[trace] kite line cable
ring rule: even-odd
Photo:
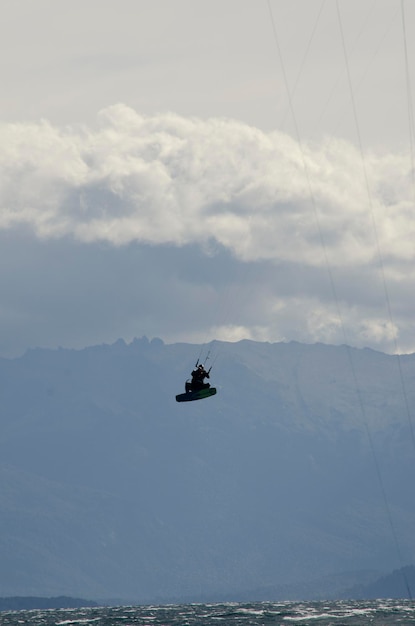
[[[242,282],[233,294],[231,286],[228,286],[224,300],[221,303],[217,308],[220,309],[215,317],[222,326],[226,326],[231,316],[231,314],[237,307],[240,312],[241,306],[238,307],[238,301],[241,305]],[[305,55],[303,57],[296,83],[298,83],[302,69],[305,63],[318,23],[320,17],[325,4],[327,0],[322,0],[321,7],[310,38]],[[202,359],[202,355],[206,345],[209,331],[207,331],[204,342],[202,343],[197,361],[197,364]],[[216,348],[214,357],[212,361],[212,368],[219,356],[220,349]],[[217,340],[213,339],[210,343],[212,347],[209,351],[208,356],[212,350],[213,352],[213,345]],[[251,267],[246,271],[245,276],[253,272],[252,264]],[[246,292],[246,288],[244,288],[245,298],[247,298]],[[249,215],[249,222],[253,216]],[[234,276],[238,270],[234,269]]]
[[[303,169],[306,178],[309,197],[311,201],[319,239],[321,248],[323,252],[324,259],[329,281],[336,307],[337,313],[343,329],[344,327],[340,310],[339,302],[332,271],[329,260],[316,203],[315,197],[311,183],[311,178],[302,141],[290,91],[280,46],[278,35],[272,10],[270,0],[267,0],[268,7],[276,46],[281,68],[293,123],[302,161]]]
[[[244,288],[245,297],[243,299],[240,294],[242,291],[242,285],[240,285],[233,298],[229,287],[226,299],[221,309],[221,318],[222,324],[226,326],[232,314],[235,309],[241,311],[242,307],[242,301],[248,299],[253,287],[246,292],[246,288]],[[320,7],[316,18],[304,53],[300,65],[292,91],[292,98],[293,98],[303,71],[313,41],[318,27],[323,10],[326,4],[327,0],[321,0]],[[249,277],[252,281],[254,278],[254,268],[252,263],[245,273],[245,278]],[[284,126],[284,121],[287,115],[287,110],[284,114],[281,126]],[[252,219],[252,214],[249,214],[249,223]],[[218,358],[218,354],[216,354],[214,361]],[[240,315],[238,319],[242,319]]]
[[[339,85],[345,71],[346,70],[342,69],[332,86],[329,94],[327,98],[325,103],[322,108],[316,123],[316,129],[320,126],[321,121],[325,116],[329,105]],[[364,20],[363,21],[358,33],[355,38],[352,47],[352,53],[360,39],[364,31],[364,29],[378,1],[379,0],[373,0],[372,6],[370,8]],[[391,28],[389,24],[388,29]]]
[[[399,5],[389,20],[387,27],[383,33],[371,58],[367,63],[365,68],[357,84],[354,89],[356,93],[362,85],[366,85],[366,75],[372,63],[377,56],[382,45],[389,33],[399,12]],[[345,73],[345,69],[343,69],[337,78],[334,84],[323,108],[316,124],[317,128],[325,115],[329,104],[333,97],[335,92],[339,85],[342,77]],[[364,21],[361,28],[352,45],[349,54],[353,52],[364,31],[365,26],[371,13],[378,0],[374,0],[374,3]],[[335,132],[337,132],[342,123],[342,116],[340,116]]]
[[[341,326],[350,365],[357,394],[359,406],[365,419],[366,415],[362,398],[352,357],[351,356],[349,343],[340,307],[339,301],[331,267],[328,256],[314,195],[311,184],[310,176],[301,139],[298,125],[294,109],[286,75],[285,68],[279,43],[278,36],[272,11],[270,4],[270,0],[267,0],[276,45],[280,62],[294,125],[298,142],[302,156],[303,166],[306,176],[308,185],[309,193],[313,208],[320,241],[324,256],[326,267],[339,321]]]
[[[327,0],[322,0],[318,14],[316,19],[305,51],[301,62],[300,67],[291,92],[291,98],[294,99],[298,84],[310,50],[321,16]],[[280,126],[283,126],[288,112],[285,112]]]
[[[232,296],[231,286],[227,288],[224,301],[217,307],[218,311],[217,318],[219,323],[224,327],[228,323],[235,308],[240,311],[242,307],[237,305],[242,305],[242,297],[239,295],[242,290],[242,285],[240,285]],[[310,35],[307,46],[302,58],[295,82],[292,91],[292,98],[293,98],[303,71],[320,19],[327,0],[321,0],[321,4]],[[208,331],[202,344],[198,358],[197,363],[201,360],[204,348],[208,343],[207,339],[210,331]],[[219,355],[219,350],[216,349],[214,358],[212,364],[212,368]],[[247,270],[246,275],[250,274],[252,279],[253,268]],[[287,115],[287,110],[284,114],[281,125],[284,125],[284,121]],[[253,215],[249,215],[250,221]],[[246,293],[246,287],[243,291]],[[215,342],[214,339],[210,344]],[[249,298],[246,294],[245,298]],[[236,269],[234,273],[236,275]]]
[[[382,251],[379,239],[378,230],[373,205],[372,193],[370,188],[359,123],[350,70],[339,4],[338,0],[336,0],[338,22],[346,70],[355,126],[361,160],[369,207],[376,247],[385,300],[390,324],[394,329],[392,310],[386,278]],[[399,375],[401,386],[412,443],[415,451],[415,435],[410,412],[408,398],[403,373],[401,359],[399,353],[396,334],[394,340],[395,355],[397,359]]]
[[[410,152],[411,166],[412,188],[414,198],[415,200],[415,170],[414,163],[415,159],[414,152],[414,119],[412,97],[412,93],[410,77],[409,66],[407,43],[405,10],[404,5],[404,0],[401,0],[401,10],[402,28],[404,52],[405,66],[406,92],[407,100],[408,120],[409,134]]]
[[[270,0],[267,1],[275,42],[282,71],[285,86],[298,143],[302,157],[303,166],[307,181],[309,193],[313,208],[320,240],[323,251],[328,275],[340,322],[346,342],[347,352],[356,390],[359,405],[368,437],[369,445],[373,456],[376,473],[378,480],[387,517],[393,538],[396,551],[400,563],[403,564],[402,556],[397,537],[380,470],[368,424],[368,422],[360,388],[358,383],[356,371],[351,354],[351,350],[346,337],[346,333],[340,309],[337,293],[322,231],[309,173],[295,113],[290,92],[276,27],[270,3]],[[403,575],[408,596],[412,598],[407,578],[403,570]],[[344,37],[342,37],[345,56],[347,61]],[[337,5],[339,23],[341,26],[341,20],[339,10]],[[357,122],[357,115],[354,107],[355,119]],[[365,176],[367,182],[367,175],[365,169]],[[366,187],[369,189],[368,182]],[[348,75],[350,78],[350,71]]]
[[[366,164],[364,155],[359,123],[354,95],[348,58],[339,4],[339,0],[336,0],[336,4],[339,28],[344,56],[355,125],[362,165],[371,214],[381,273],[384,291],[390,321],[392,325],[392,314],[389,295],[387,287],[382,253],[380,245],[374,213],[372,196],[368,179]],[[369,443],[371,449],[388,520],[395,545],[396,552],[400,562],[402,574],[409,598],[412,599],[412,596],[407,576],[403,567],[403,560],[394,523],[388,501],[373,442],[360,392],[359,393],[359,401],[363,410],[362,414],[365,419],[365,426],[368,437]],[[399,371],[406,408],[407,408],[412,440],[414,442],[414,437],[407,396],[400,361],[399,354],[397,354],[399,367]],[[397,346],[395,337],[395,345]]]
[[[350,365],[357,394],[359,405],[364,418],[366,417],[364,407],[353,361],[351,356],[349,343],[340,307],[339,301],[331,267],[328,256],[314,195],[311,183],[310,174],[308,169],[297,121],[288,84],[286,73],[272,10],[270,4],[270,0],[267,0],[276,45],[283,76],[288,99],[297,139],[302,157],[303,166],[307,181],[309,193],[313,209],[321,246],[323,251],[326,268],[334,300],[339,321],[341,326]]]

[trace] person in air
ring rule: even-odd
[[[210,378],[209,372],[205,370],[204,366],[200,363],[192,372],[191,377],[192,375],[191,386],[192,390],[197,390],[209,388],[211,384],[203,382],[205,378]]]

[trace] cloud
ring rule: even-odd
[[[56,127],[45,121],[37,124],[4,124],[0,126],[0,239],[11,244],[2,249],[3,263],[19,259],[13,243],[15,237],[38,260],[28,271],[34,288],[45,292],[44,310],[36,309],[35,295],[24,303],[21,294],[30,282],[22,267],[16,269],[12,283],[4,273],[0,281],[6,298],[1,312],[4,351],[26,322],[27,344],[79,344],[144,334],[159,335],[168,340],[250,337],[254,339],[342,342],[394,350],[394,341],[403,339],[406,351],[415,347],[409,299],[415,250],[411,161],[407,154],[366,154],[364,164],[354,145],[332,138],[300,146],[291,136],[278,132],[268,133],[234,120],[186,118],[171,113],[144,116],[121,104],[102,110],[94,127]],[[41,276],[46,260],[62,270],[63,283],[55,273],[52,283]],[[383,279],[389,290],[394,318],[388,319]],[[69,332],[65,310],[71,311],[74,326]],[[30,334],[25,311],[30,313],[30,325],[38,330]],[[231,315],[220,312],[227,298]]]
[[[411,205],[410,161],[406,155],[367,156],[365,165],[371,190],[370,195],[365,184],[364,169],[360,156],[353,146],[343,141],[327,140],[317,146],[300,146],[290,137],[279,132],[267,133],[238,122],[224,119],[186,119],[172,114],[144,117],[122,104],[100,111],[97,129],[56,128],[47,123],[24,125],[3,125],[0,132],[2,177],[0,191],[1,229],[24,223],[40,238],[71,236],[82,242],[106,241],[114,245],[124,245],[134,241],[155,244],[207,244],[212,240],[232,251],[238,258],[247,260],[268,259],[291,261],[301,260],[308,265],[325,264],[324,247],[333,266],[370,263],[377,255],[376,236],[373,220],[375,214],[378,241],[385,256],[413,259]]]

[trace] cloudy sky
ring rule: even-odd
[[[415,59],[415,3],[404,0],[41,0],[6,0],[2,1],[0,76],[0,356],[17,356],[30,347],[79,347],[146,335],[167,341],[207,342],[214,338],[343,343],[390,352],[414,352],[415,200],[413,110]]]

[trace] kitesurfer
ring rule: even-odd
[[[191,389],[195,391],[195,390],[206,389],[210,387],[210,384],[204,382],[204,378],[210,378],[210,375],[208,371],[206,371],[203,365],[199,364],[191,373],[192,378],[191,383]]]

